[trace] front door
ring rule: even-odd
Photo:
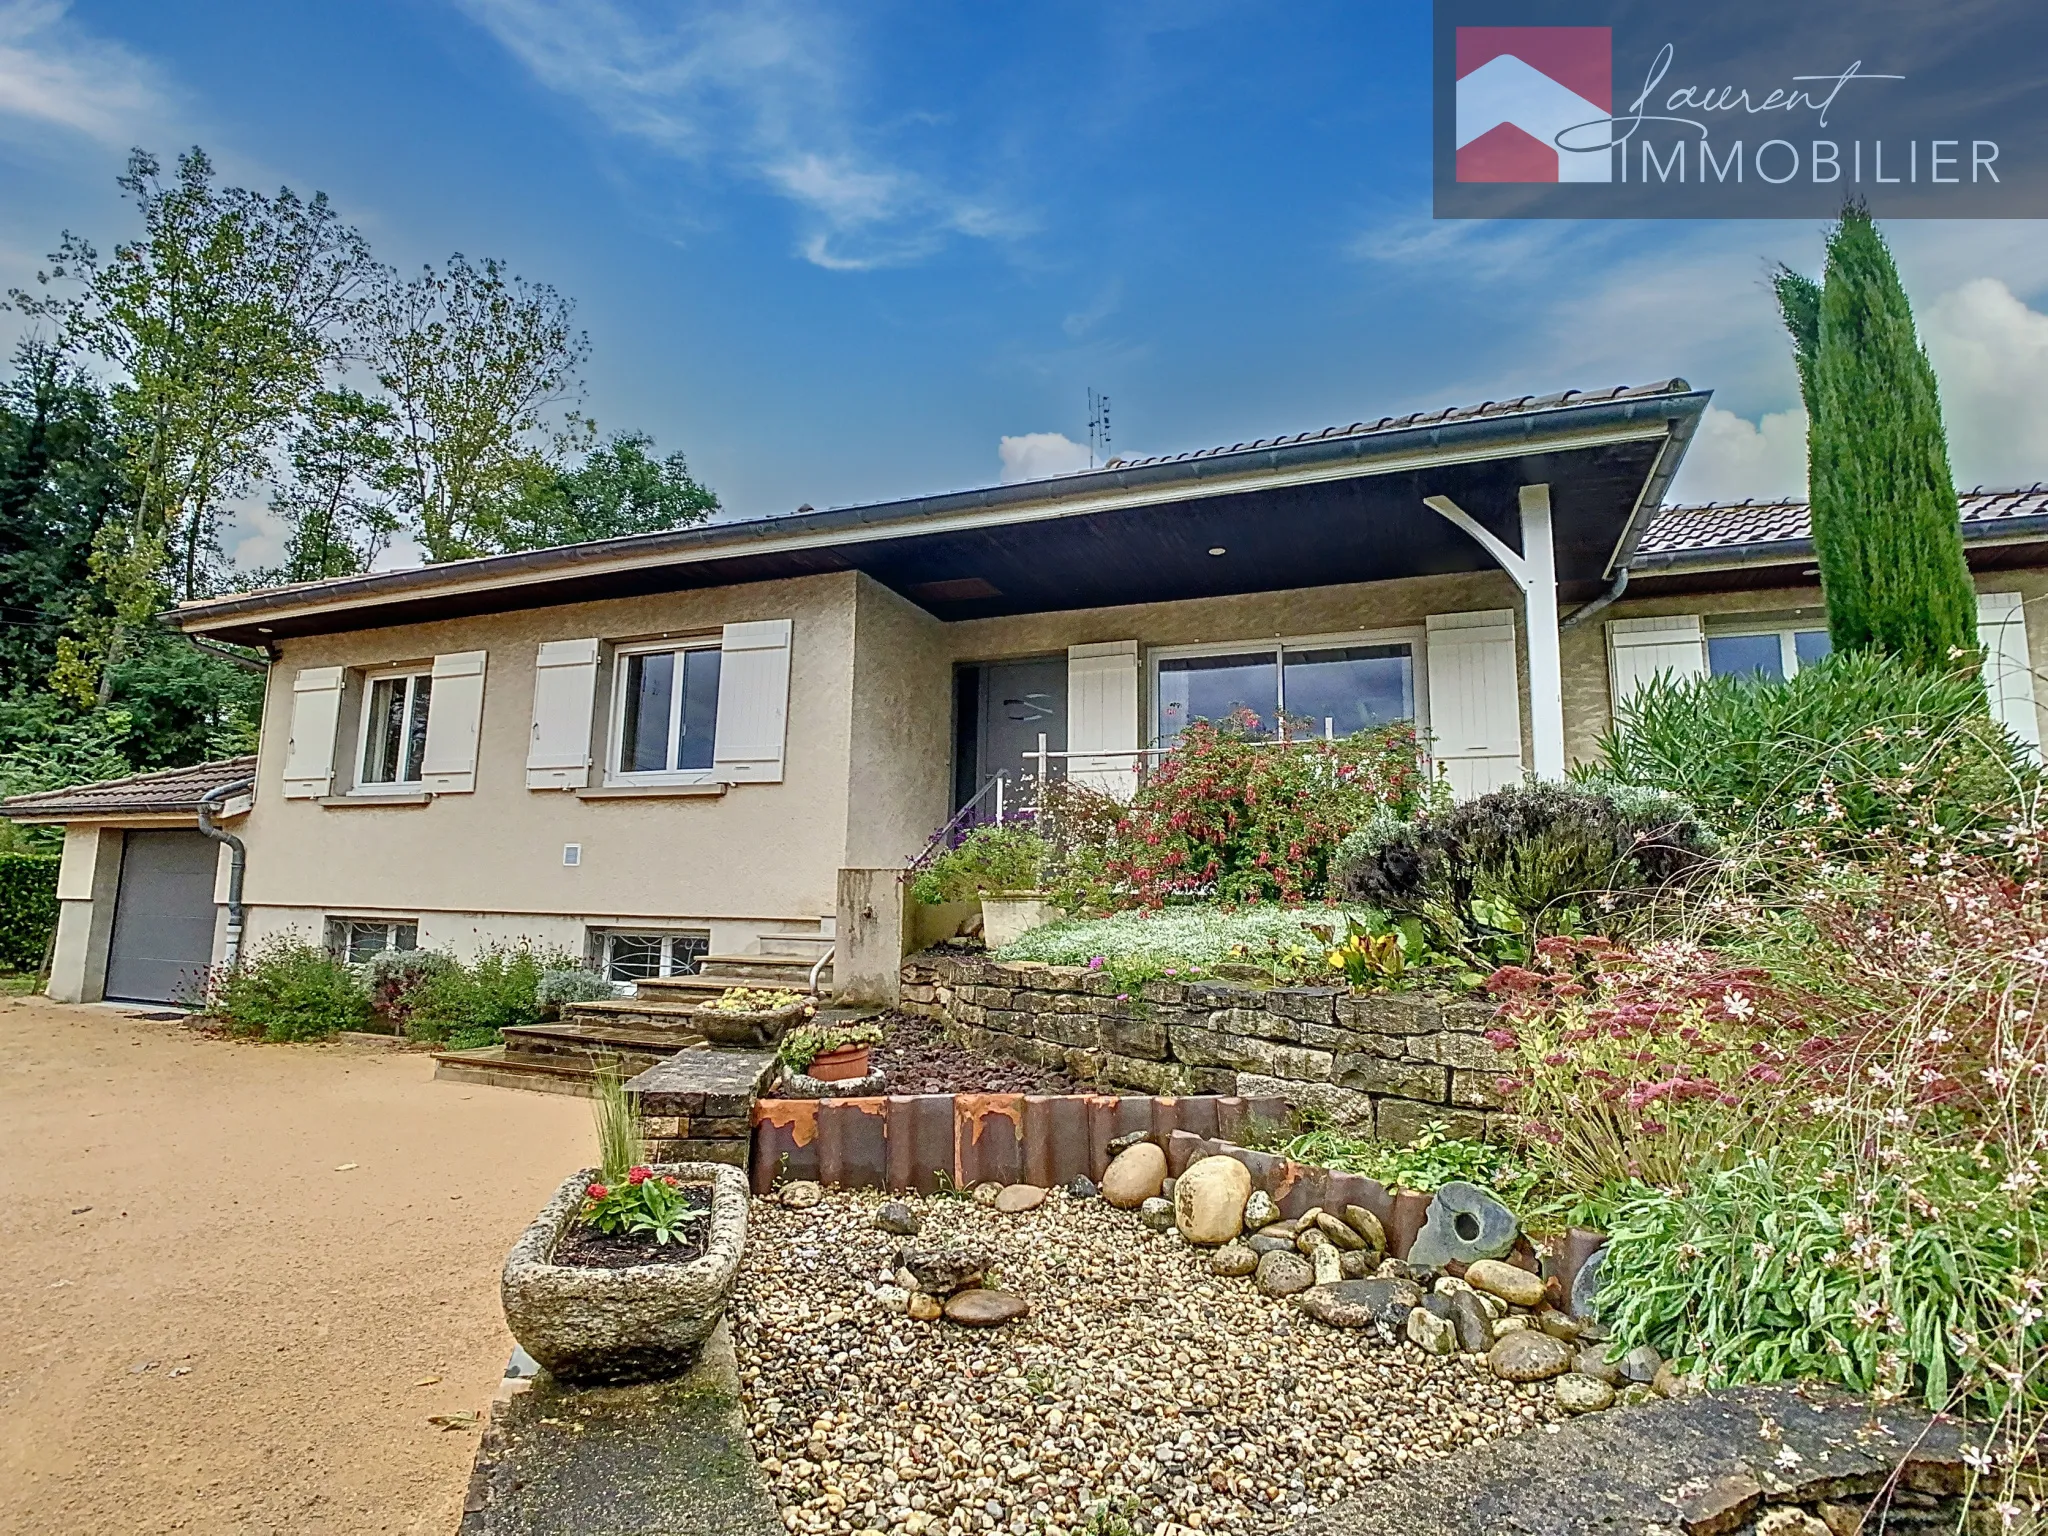
[[[1038,771],[1026,756],[1036,752],[1042,734],[1049,752],[1064,752],[1067,738],[1067,660],[1064,654],[962,666],[956,683],[960,726],[956,736],[956,808],[971,799],[999,771],[1007,774],[1010,785],[1017,786]],[[1054,777],[1065,776],[1063,763],[1055,759],[1050,765]]]

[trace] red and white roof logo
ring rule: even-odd
[[[1456,29],[1456,181],[1461,182],[1609,182],[1612,178],[1612,154],[1603,123],[1612,113],[1612,29],[1604,27],[1460,27]],[[1556,136],[1578,127],[1565,141],[1569,147],[1560,151]]]

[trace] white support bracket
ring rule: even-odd
[[[1565,769],[1559,613],[1549,485],[1523,485],[1518,493],[1523,551],[1518,554],[1447,496],[1426,497],[1425,504],[1473,538],[1507,573],[1523,594],[1531,713],[1531,756],[1534,773],[1539,779],[1561,780]]]

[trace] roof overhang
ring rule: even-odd
[[[1550,484],[1560,584],[1593,591],[1625,564],[1672,479],[1709,396],[1677,380],[1659,388],[1130,466],[1023,484],[766,520],[723,524],[356,577],[182,605],[167,618],[186,632],[249,645],[300,636],[602,599],[861,570],[946,621],[1485,570],[1493,563],[1474,541],[1423,506],[1425,496],[1447,495],[1512,546],[1518,546],[1517,491],[1522,484]]]
[[[1632,560],[1632,574],[1648,579],[1669,575],[1698,575],[1812,564],[1817,556],[1813,540],[1809,537],[1641,553]],[[1978,523],[1966,521],[1960,526],[1966,553],[1975,555],[2008,547],[2023,547],[2048,541],[2048,517],[2025,517]]]

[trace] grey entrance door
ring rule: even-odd
[[[216,918],[214,894],[218,846],[196,830],[132,830],[125,833],[104,993],[110,999],[169,1003],[187,997],[212,957]]]
[[[1048,751],[1064,751],[1067,742],[1067,658],[1059,655],[980,664],[959,669],[960,730],[956,744],[956,805],[963,804],[999,771],[1007,773],[1013,786],[1036,769],[1026,762],[1026,754],[1036,750],[1040,734],[1046,735]],[[1053,777],[1064,777],[1063,762],[1051,763]]]

